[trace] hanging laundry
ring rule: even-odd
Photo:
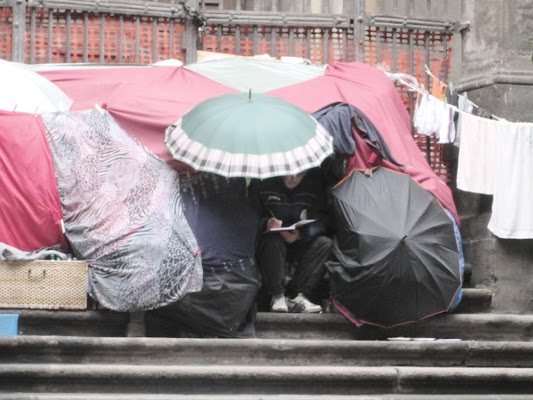
[[[438,143],[452,143],[455,138],[455,128],[453,121],[455,109],[451,106],[429,94],[424,93],[415,113],[414,122],[414,127],[419,134],[438,137]]]
[[[488,229],[500,238],[515,239],[526,239],[533,238],[533,209],[530,202],[533,197],[533,123],[515,123],[487,120],[486,124],[491,124],[497,126],[498,144],[497,156],[494,162],[494,193],[491,218],[488,225]]]
[[[466,113],[471,114],[473,109],[475,105],[464,96],[459,94],[457,101],[457,105],[459,112],[456,113],[457,116],[455,138],[453,143],[456,147],[460,147],[461,134],[462,118],[463,112]]]
[[[433,74],[432,76],[432,86],[431,95],[440,100],[443,100],[445,97],[445,93],[447,85],[446,83],[439,78],[436,78]]]
[[[455,139],[455,132],[456,132],[454,119],[455,120],[456,109],[454,107],[450,106],[444,103],[445,112],[443,112],[443,121],[441,129],[438,133],[438,143],[442,144],[453,143]],[[447,115],[445,114],[447,111]]]
[[[466,191],[483,194],[493,194],[493,183],[496,166],[494,161],[497,157],[498,141],[498,130],[496,121],[475,116],[471,114],[462,113],[461,118],[461,144],[458,157],[457,178],[457,188]]]

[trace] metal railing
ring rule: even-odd
[[[394,41],[395,32],[456,32],[464,27],[456,20],[448,20],[450,0],[410,0],[220,0],[216,2],[196,1],[84,0],[0,0],[0,19],[3,11],[5,18],[4,26],[12,20],[11,34],[0,36],[1,41],[11,41],[4,49],[11,49],[11,54],[2,54],[3,58],[32,63],[48,62],[144,63],[149,56],[153,62],[163,58],[178,58],[188,62],[195,62],[195,50],[206,46],[201,36],[206,26],[210,31],[213,50],[224,51],[223,41],[230,35],[245,38],[254,52],[265,48],[257,43],[266,27],[272,43],[286,39],[283,50],[270,45],[274,56],[285,55],[298,55],[294,43],[298,42],[300,48],[307,47],[307,51],[298,51],[316,61],[329,62],[332,58],[329,53],[333,45],[338,56],[332,60],[354,60],[365,61],[365,49],[372,32],[377,32],[374,40],[384,42]],[[311,56],[311,48],[315,55],[323,52],[322,57]],[[434,19],[434,13],[439,13],[440,19]],[[198,30],[201,18],[205,24]],[[386,30],[394,33],[381,35]],[[236,53],[241,53],[239,46]]]

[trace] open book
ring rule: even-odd
[[[301,227],[307,225],[316,221],[316,219],[305,219],[297,222],[292,225],[284,227],[274,228],[271,229],[266,232],[290,231]]]

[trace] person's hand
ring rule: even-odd
[[[280,232],[281,237],[282,236],[286,243],[291,244],[297,240],[299,239],[299,230],[295,229],[295,230],[288,231],[284,231]]]
[[[282,226],[282,221],[273,217],[269,218],[267,221],[266,227],[268,231],[269,230],[273,228],[278,228]]]

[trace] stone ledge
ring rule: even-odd
[[[0,378],[4,383],[2,387],[3,393],[18,392],[22,389],[38,392],[126,393],[235,394],[333,394],[340,395],[392,393],[401,394],[412,394],[495,393],[530,394],[533,387],[533,368],[402,367],[312,366],[234,366],[204,365],[184,366],[64,364],[0,364]]]

